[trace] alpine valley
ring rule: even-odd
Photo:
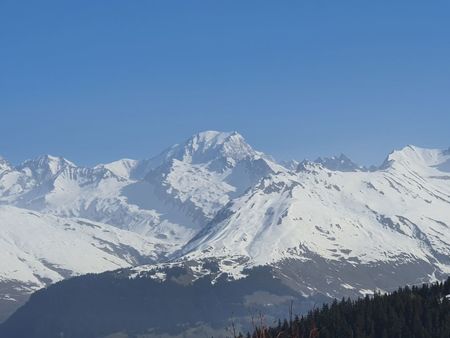
[[[271,157],[253,149],[240,134],[208,131],[200,133],[148,160],[124,159],[90,168],[81,167],[63,158],[46,155],[15,166],[0,158],[0,322],[0,337],[127,337],[130,332],[136,337],[221,336],[232,323],[245,328],[255,313],[264,313],[266,321],[285,317],[291,301],[299,314],[334,298],[365,296],[375,291],[388,292],[402,285],[444,280],[450,273],[450,150],[427,149],[411,146],[391,152],[380,166],[368,168],[357,165],[344,155],[310,161],[278,163]]]

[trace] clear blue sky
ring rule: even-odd
[[[362,164],[379,163],[391,149],[408,144],[444,148],[450,147],[450,1],[431,1],[217,1],[115,1],[29,1],[1,0],[0,5],[0,154],[16,163],[43,153],[62,155],[80,164],[89,165],[125,157],[146,158],[200,130],[238,130],[255,147],[280,159],[309,158],[343,152]]]

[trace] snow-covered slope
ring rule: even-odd
[[[80,217],[100,222],[111,224],[124,229],[131,229],[145,234],[147,225],[151,224],[156,217],[155,212],[150,210],[143,210],[127,202],[127,198],[120,191],[125,187],[133,183],[133,181],[109,170],[107,166],[97,166],[93,168],[80,167],[65,159],[46,155],[33,160],[29,160],[18,166],[0,175],[0,204],[7,204],[64,217]]]
[[[16,231],[13,240],[4,231],[0,247],[8,259],[0,271],[11,276],[17,275],[20,285],[31,285],[36,288],[64,277],[64,270],[80,273],[105,270],[140,263],[120,254],[109,257],[98,245],[97,239],[114,243],[121,253],[137,250],[138,255],[154,258],[160,264],[156,267],[163,270],[167,259],[171,260],[170,266],[190,262],[195,277],[210,270],[201,268],[206,261],[218,262],[219,270],[237,278],[245,275],[245,268],[268,264],[283,281],[305,295],[321,292],[330,296],[355,295],[374,288],[390,289],[402,284],[432,280],[450,272],[450,150],[425,149],[412,146],[391,153],[379,168],[367,170],[343,156],[280,165],[268,156],[255,150],[236,132],[227,133],[208,131],[194,135],[183,143],[172,146],[157,156],[146,160],[124,159],[88,168],[79,166],[63,158],[45,155],[15,167],[0,158],[0,206],[0,225]],[[67,248],[67,256],[58,254],[58,240],[48,243],[35,252],[34,241],[45,243],[53,234],[66,240],[71,235],[86,256],[78,256],[77,246]],[[78,257],[88,257],[94,266],[78,267]],[[131,274],[155,270],[155,266],[135,269]],[[13,225],[16,220],[23,225],[15,229]],[[32,263],[25,264],[19,257],[24,257]],[[82,222],[97,224],[99,228],[87,225]],[[114,238],[103,238],[107,232]]]
[[[160,164],[146,175],[145,180],[153,186],[161,198],[169,199],[175,203],[178,207],[189,210],[189,212],[199,224],[203,224],[213,218],[216,212],[228,203],[231,198],[239,195],[257,182],[263,177],[271,173],[286,170],[269,159],[263,154],[253,150],[238,133],[222,133],[209,131],[197,134],[181,145],[173,147],[159,156]]]
[[[181,246],[214,217],[216,212],[226,205],[232,198],[238,196],[268,174],[285,170],[265,155],[252,149],[238,133],[225,133],[209,131],[197,134],[181,144],[170,147],[159,155],[149,160],[139,160],[124,159],[90,168],[81,167],[63,158],[46,155],[27,161],[14,168],[5,163],[0,174],[0,204],[7,204],[64,217],[80,217],[109,224],[155,238],[161,238],[172,244]]]
[[[145,253],[159,260],[180,248],[204,226],[214,218],[216,213],[234,197],[238,196],[265,176],[285,169],[263,154],[252,149],[238,133],[225,133],[209,131],[195,135],[182,144],[170,147],[159,155],[148,160],[138,160],[124,159],[90,168],[78,166],[65,158],[46,155],[25,162],[14,167],[5,160],[0,159],[0,206],[0,219],[4,220],[3,228],[20,222],[14,235],[19,244],[8,248],[11,238],[4,238],[0,245],[4,254],[12,259],[2,261],[3,280],[9,285],[7,289],[19,290],[26,286],[26,291],[17,293],[16,299],[28,290],[33,290],[72,274],[106,270],[142,262],[130,262],[123,258],[108,258],[93,243],[85,243],[87,227],[81,226],[77,218],[93,223],[98,222],[133,232],[116,232],[140,238],[136,233],[141,234],[148,243]],[[140,251],[139,243],[123,243],[122,238],[118,238],[114,245]],[[70,242],[71,235],[77,245],[65,247],[44,238],[62,238],[61,243]],[[27,248],[35,242],[39,245],[38,258]],[[74,225],[65,229],[54,225],[65,222]],[[102,238],[103,231],[98,230],[99,234],[88,234],[94,238]],[[8,297],[12,297],[10,292],[0,291]],[[59,254],[62,249],[66,250],[66,256]],[[24,252],[30,255],[23,261]],[[53,260],[57,257],[68,260]],[[16,209],[6,206],[14,206],[22,209]],[[85,266],[86,262],[93,264]]]
[[[67,277],[94,272],[99,272],[154,262],[160,259],[157,255],[165,244],[157,240],[152,240],[131,232],[122,230],[103,224],[75,218],[63,218],[9,206],[0,206],[0,315],[3,307],[19,305],[27,295],[36,290]]]
[[[422,270],[416,271],[417,280],[434,278],[450,272],[450,178],[449,174],[450,152],[424,149],[409,146],[388,156],[382,169],[375,172],[347,172],[331,171],[316,163],[305,164],[299,172],[281,173],[265,178],[251,190],[236,199],[218,214],[216,219],[180,251],[184,259],[193,260],[213,257],[221,260],[223,269],[238,276],[244,267],[267,264],[282,265],[289,260],[306,261],[316,260],[317,264],[330,264],[341,263],[352,266],[385,265],[395,266],[420,265]],[[329,276],[330,280],[342,279],[341,286],[355,288],[351,285],[361,283],[353,277],[336,272]],[[336,297],[343,291],[334,285],[328,292]],[[303,291],[307,293],[318,289],[313,285],[304,285]]]
[[[159,258],[155,254],[155,246],[162,245],[158,242],[151,242],[148,238],[110,226],[81,219],[67,219],[9,206],[0,206],[0,241],[1,245],[0,274],[2,280],[17,280],[36,287],[41,287],[49,282],[54,282],[60,280],[68,275],[77,275],[85,273],[109,270],[138,264],[144,261],[155,261]]]
[[[122,159],[116,161],[105,164],[100,164],[95,167],[95,169],[106,169],[110,171],[114,174],[118,176],[130,179],[135,177],[135,172],[140,165],[141,165],[141,161],[137,160],[129,159]]]

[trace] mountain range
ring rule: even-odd
[[[240,134],[209,131],[194,135],[183,143],[170,147],[155,157],[145,160],[124,159],[88,168],[79,166],[64,158],[45,155],[15,166],[0,158],[0,320],[4,319],[25,302],[31,293],[63,279],[88,273],[115,270],[114,274],[106,273],[107,278],[147,279],[157,283],[166,283],[177,269],[183,269],[183,284],[194,285],[205,278],[210,285],[235,284],[247,279],[254,280],[255,271],[262,268],[285,289],[280,297],[293,293],[304,301],[319,296],[325,298],[362,296],[375,290],[390,291],[401,285],[441,280],[450,273],[450,150],[428,149],[410,146],[391,152],[380,166],[368,168],[357,165],[344,155],[307,161],[276,162],[272,157],[253,149]],[[263,302],[277,302],[266,295]]]

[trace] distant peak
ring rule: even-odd
[[[124,177],[129,178],[133,177],[133,175],[135,171],[141,162],[137,160],[125,158],[123,159],[117,160],[109,163],[101,164],[98,165],[93,168],[95,169],[99,169],[101,168],[106,169],[110,171],[115,175]]]
[[[325,157],[324,158],[320,157],[315,160],[315,162],[320,164],[324,167],[330,170],[335,171],[351,172],[352,171],[361,171],[366,170],[365,168],[360,166],[354,162],[345,155],[342,152],[339,156]]]
[[[0,170],[2,171],[6,170],[11,169],[11,166],[9,162],[1,156],[0,157]]]
[[[424,148],[413,145],[407,145],[401,149],[392,151],[388,156],[381,167],[382,169],[386,169],[395,165],[396,164],[400,164],[409,166],[413,165],[433,167],[438,165],[449,160],[448,157],[450,154],[447,150]]]
[[[211,131],[206,131],[200,132],[192,136],[187,142],[188,143],[190,142],[205,143],[211,146],[215,146],[223,144],[232,141],[245,142],[244,137],[237,132],[236,131],[232,132],[223,132],[215,131],[209,130]]]
[[[236,131],[228,132],[224,132],[212,130],[207,130],[195,134],[181,143],[173,145],[155,157],[146,161],[139,169],[139,176],[146,176],[142,173],[147,173],[162,165],[172,165],[173,161],[176,160],[188,163],[206,165],[212,170],[220,172],[229,168],[233,167],[239,162],[247,158],[263,158],[269,160],[271,159],[262,153],[254,150],[245,140],[243,136]]]
[[[388,156],[389,159],[394,160],[401,160],[407,158],[408,158],[419,155],[423,155],[427,153],[437,152],[440,150],[422,148],[409,144],[400,149],[393,150]]]
[[[33,172],[36,175],[40,177],[43,176],[54,175],[66,167],[76,167],[76,165],[70,161],[62,157],[54,156],[46,154],[48,155],[41,155],[34,159],[28,160],[22,163],[22,164],[16,168],[20,170],[27,168]]]
[[[236,132],[205,131],[194,135],[181,146],[182,158],[186,160],[191,160],[194,162],[206,162],[220,158],[230,159],[234,161],[238,161],[249,156],[254,156],[258,154],[245,140],[243,136]]]
[[[297,165],[296,171],[301,172],[315,172],[318,170],[319,170],[323,169],[323,165],[320,163],[316,161],[311,161],[306,159],[302,161]]]
[[[76,165],[72,162],[60,156],[54,156],[47,154],[46,155],[42,155],[31,161],[39,165],[52,165],[67,166],[71,166],[75,167]]]
[[[298,166],[300,163],[299,161],[295,160],[290,160],[286,161],[281,161],[280,163],[281,165],[289,170],[297,170]]]

